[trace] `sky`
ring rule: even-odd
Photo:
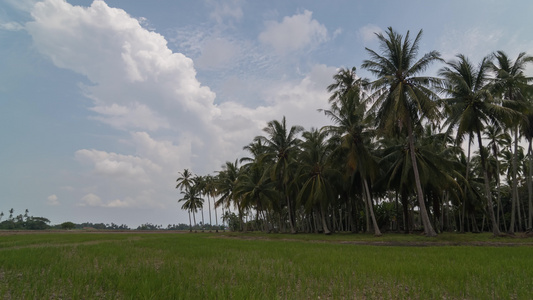
[[[30,215],[48,217],[53,225],[67,221],[126,224],[133,228],[145,223],[168,225],[188,222],[188,216],[177,201],[181,196],[175,185],[180,172],[187,168],[197,175],[216,174],[224,163],[246,155],[242,148],[260,134],[268,121],[286,118],[288,126],[299,125],[311,130],[331,123],[318,109],[328,108],[327,88],[338,69],[356,67],[358,76],[374,79],[359,66],[368,56],[364,47],[380,51],[375,35],[391,27],[402,35],[409,31],[413,37],[422,29],[421,54],[437,49],[446,61],[461,52],[475,62],[494,51],[503,50],[514,58],[521,52],[533,53],[533,1],[476,0],[424,1],[273,0],[269,1],[217,0],[182,1],[170,0],[146,1],[114,0],[0,0],[0,210],[6,214],[12,207],[18,215],[29,209]],[[443,64],[433,64],[426,75],[434,75]]]

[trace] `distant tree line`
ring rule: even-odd
[[[36,217],[28,215],[30,210],[26,209],[24,214],[14,215],[15,211],[12,207],[9,211],[9,215],[7,220],[1,221],[4,217],[4,213],[0,211],[0,229],[9,230],[25,230],[23,229],[31,230],[35,230],[48,229],[49,227],[50,220],[46,218],[42,217]]]

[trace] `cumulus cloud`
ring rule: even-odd
[[[94,207],[115,208],[120,208],[131,207],[131,202],[118,199],[116,199],[108,202],[104,202],[100,197],[92,193],[89,193],[82,197],[80,203],[79,201],[78,206]]]
[[[47,197],[47,205],[54,206],[56,206],[60,204],[59,200],[58,202],[58,197],[54,194],[53,194]]]
[[[6,23],[0,23],[0,30],[15,31],[17,31],[24,30],[24,26],[19,23],[15,22],[8,22]]]
[[[454,59],[457,54],[464,54],[474,61],[478,61],[480,60],[494,50],[500,39],[504,37],[503,30],[497,29],[498,30],[493,30],[486,28],[473,27],[471,28],[466,28],[460,31],[456,30],[447,30],[444,35],[440,39],[439,48],[444,59],[448,60],[450,59]]]
[[[377,40],[376,33],[382,33],[383,31],[379,26],[372,24],[367,24],[359,29],[358,31],[358,35],[362,40],[364,45],[365,44],[366,45],[375,40]]]
[[[228,64],[232,63],[239,51],[235,44],[228,40],[223,38],[215,38],[207,40],[203,44],[202,51],[200,56],[197,61],[198,68],[214,68],[227,66]]]
[[[305,47],[314,46],[326,41],[328,38],[328,32],[325,26],[314,19],[312,19],[312,11],[305,10],[303,13],[284,18],[282,22],[271,21],[266,23],[266,29],[259,36],[259,40],[263,43],[271,46],[278,54],[284,54],[293,51],[299,50]]]
[[[215,20],[219,24],[228,19],[235,20],[239,21],[243,16],[243,12],[241,6],[243,2],[242,0],[222,0],[224,1],[216,0],[209,0],[205,2],[207,6],[212,7],[213,11],[210,13],[210,17]]]
[[[93,84],[81,86],[84,94],[92,101],[91,119],[123,131],[128,136],[120,141],[121,151],[117,151],[112,144],[107,145],[112,149],[81,149],[75,152],[75,157],[86,170],[82,175],[87,188],[75,187],[84,193],[79,206],[144,208],[149,207],[163,208],[174,207],[177,196],[175,185],[178,171],[188,168],[201,175],[216,171],[224,161],[237,159],[242,153],[242,147],[252,141],[253,137],[259,134],[268,121],[286,116],[289,124],[318,127],[326,123],[325,117],[317,113],[317,109],[327,107],[328,96],[325,89],[336,69],[322,65],[315,65],[303,78],[265,85],[254,91],[254,95],[261,95],[263,106],[246,105],[228,100],[215,104],[215,93],[198,81],[193,60],[181,53],[175,53],[170,50],[164,37],[146,29],[135,19],[122,10],[108,7],[103,1],[97,0],[89,7],[74,6],[62,0],[46,0],[37,4],[32,11],[33,21],[26,25],[37,49],[52,60],[55,65],[85,75]],[[326,40],[327,34],[325,27],[312,18],[311,12],[306,11],[301,14],[286,18],[280,23],[272,24],[263,35],[266,42],[277,42],[269,39],[269,35],[286,28],[297,41],[288,46],[288,50],[298,49]],[[232,54],[241,44],[233,44],[231,40],[213,39],[213,47],[227,48],[220,58],[204,49],[198,62],[210,67],[219,66],[232,60]]]
[[[103,204],[103,202],[100,197],[92,193],[89,193],[81,198],[81,202],[78,203],[79,206],[102,206]]]

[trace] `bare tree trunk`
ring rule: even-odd
[[[479,129],[477,131],[478,141],[482,166],[485,184],[485,192],[487,199],[487,209],[492,222],[493,232],[494,235],[497,236],[501,235],[498,225],[496,222],[495,214],[494,214],[492,198],[486,164],[486,160],[485,155],[483,148],[481,133]]]
[[[364,182],[364,186],[366,193],[368,203],[368,207],[370,212],[371,217],[373,226],[374,228],[374,235],[377,236],[381,236],[382,234],[377,223],[374,212],[373,208],[371,195],[370,192],[367,181],[365,178],[363,181]]]
[[[528,205],[529,209],[528,218],[528,230],[533,230],[533,164],[532,141],[533,140],[529,139],[528,148],[529,162],[528,160],[529,165],[528,176]]]
[[[466,168],[465,181],[466,179],[465,187],[464,198],[462,202],[462,212],[460,218],[460,231],[461,233],[465,233],[465,221],[467,200],[468,198],[467,187],[469,176],[469,169],[471,150],[472,136],[473,135],[469,134],[467,155]]]
[[[323,206],[321,204],[321,210],[320,212],[324,234],[329,235],[331,234],[331,232],[328,228],[327,223],[325,217],[325,211]]]
[[[512,157],[512,178],[511,185],[512,191],[511,218],[511,223],[509,227],[509,233],[514,235],[515,229],[515,217],[516,215],[518,195],[517,188],[517,157],[518,135],[518,130],[519,129],[515,128],[514,133],[515,142]],[[520,215],[519,218],[520,220]]]
[[[208,208],[209,212],[210,226],[210,230],[209,230],[211,233],[212,229],[212,220],[211,215],[210,202],[210,198],[209,194],[207,195],[208,201]]]
[[[190,232],[192,232],[192,227],[191,218],[191,214],[190,210],[188,211],[189,215],[190,228]]]
[[[215,204],[214,206],[215,217],[216,223],[216,231],[218,234],[218,224],[217,209]]]
[[[411,121],[408,120],[407,124],[408,130],[408,137],[409,143],[410,153],[414,175],[418,200],[420,208],[420,214],[421,218],[424,228],[425,235],[429,237],[433,237],[437,236],[437,235],[431,224],[428,213],[426,207],[419,173],[418,168],[416,157],[413,132]]]

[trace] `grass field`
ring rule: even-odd
[[[367,299],[393,298],[398,299],[531,299],[533,292],[533,238],[496,238],[483,234],[444,234],[435,239],[428,239],[421,236],[389,234],[379,238],[362,234],[353,235],[339,234],[331,236],[311,235],[208,233],[94,233],[72,231],[31,234],[0,232],[0,299]]]

